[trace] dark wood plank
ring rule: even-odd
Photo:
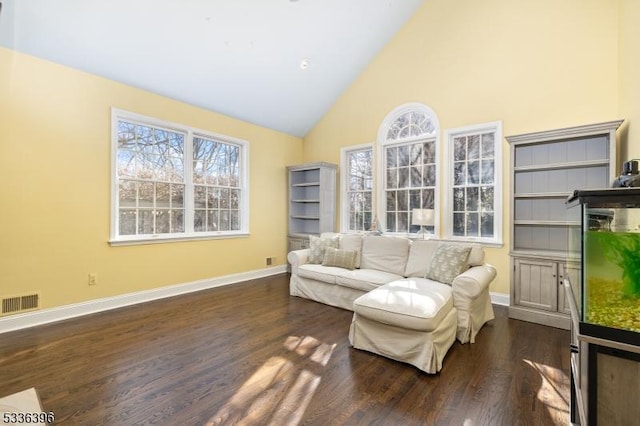
[[[569,332],[507,318],[506,308],[495,307],[497,318],[482,329],[475,344],[454,344],[445,359],[441,373],[429,376],[414,367],[349,347],[348,334],[352,313],[288,295],[288,274],[271,277],[171,298],[6,334],[0,336],[0,397],[35,386],[46,410],[55,412],[57,424],[83,425],[166,424],[202,425],[207,424],[464,425],[547,425],[568,423],[569,373]]]

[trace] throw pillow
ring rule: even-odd
[[[311,235],[309,237],[309,245],[310,251],[308,259],[308,263],[315,264],[320,264],[323,262],[325,250],[327,247],[338,248],[339,239],[339,235],[324,236],[318,237]]]
[[[468,259],[471,247],[467,246],[448,244],[441,244],[436,250],[431,263],[429,271],[427,273],[426,278],[434,280],[451,285],[454,278],[463,272],[468,268]]]
[[[346,250],[336,249],[328,246],[325,250],[324,258],[322,264],[324,266],[333,266],[347,269],[352,270],[355,268],[357,253],[355,250]]]

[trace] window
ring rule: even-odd
[[[447,143],[447,182],[446,209],[448,213],[445,220],[447,237],[454,239],[476,239],[484,242],[502,244],[501,170],[501,157],[502,127],[501,122],[494,122],[445,131]]]
[[[380,186],[380,216],[384,230],[390,233],[415,233],[421,231],[418,225],[411,225],[411,213],[414,208],[435,209],[437,218],[438,210],[437,155],[438,120],[432,110],[425,105],[412,103],[397,108],[388,115],[381,126],[378,137],[381,156],[382,171],[379,178],[382,182]],[[436,227],[438,222],[436,217]]]
[[[373,148],[371,144],[341,149],[342,166],[341,181],[341,203],[342,209],[341,224],[342,232],[353,232],[370,230],[372,224],[373,204]]]
[[[113,205],[111,238],[112,242],[129,242],[241,235],[248,233],[247,188],[247,170],[248,144],[244,141],[209,133],[131,113],[114,109],[112,113],[113,165]]]

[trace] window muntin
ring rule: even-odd
[[[449,173],[448,177],[449,185],[448,202],[450,214],[447,218],[447,233],[450,238],[475,239],[488,242],[501,243],[501,186],[500,182],[501,144],[501,124],[498,122],[447,131]]]
[[[114,109],[114,193],[111,238],[112,242],[213,237],[248,233],[246,174],[247,143],[224,136],[210,134],[186,127]]]
[[[420,226],[411,225],[411,212],[415,208],[436,210],[435,226],[430,231],[437,235],[438,223],[438,185],[437,152],[439,125],[435,113],[425,105],[417,103],[409,103],[395,109],[387,115],[379,130],[378,137],[382,170],[379,174],[380,187],[378,208],[383,228],[386,232],[402,234],[416,233],[420,231]]]
[[[343,170],[342,177],[343,181],[342,186],[342,208],[343,212],[342,216],[341,225],[343,232],[350,232],[365,231],[371,228],[373,217],[373,149],[370,144],[364,147],[342,150],[342,156]]]

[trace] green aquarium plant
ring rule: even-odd
[[[599,239],[606,257],[608,260],[617,265],[622,269],[622,291],[624,296],[636,298],[640,298],[640,234],[630,233],[600,233]]]

